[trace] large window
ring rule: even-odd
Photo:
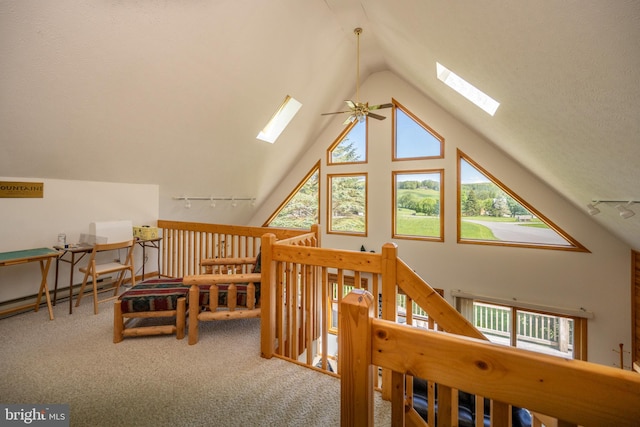
[[[393,238],[427,239],[442,241],[443,237],[443,199],[443,170],[421,170],[413,171],[393,172],[393,189],[394,199],[393,222]]]
[[[319,220],[319,198],[320,190],[319,186],[320,168],[320,161],[314,166],[265,223],[263,226],[304,229],[309,229],[313,224],[317,224]]]
[[[359,174],[342,174],[328,175],[328,186],[329,190],[328,197],[328,232],[366,236],[367,234],[367,173]]]
[[[435,158],[442,158],[444,155],[444,138],[441,136],[403,106],[396,101],[392,100],[394,105],[393,112],[394,123],[393,144],[393,160],[409,160]]]
[[[586,338],[587,318],[580,316],[555,313],[541,309],[532,309],[486,301],[476,298],[456,298],[456,304],[459,311],[466,317],[492,342],[546,354],[562,357],[586,360]]]
[[[518,246],[581,251],[587,251],[587,249],[517,195],[458,149],[458,242],[463,243],[473,243],[509,246]]]

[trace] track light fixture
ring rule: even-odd
[[[628,202],[626,206],[621,204],[615,206],[618,211],[619,211],[619,215],[624,219],[626,219],[630,217],[635,215],[635,212],[627,208],[627,206],[631,206],[632,202]]]
[[[176,200],[184,200],[185,202],[184,208],[188,209],[191,208],[192,204],[191,202],[195,200],[202,200],[209,201],[209,206],[214,209],[217,205],[217,201],[229,201],[232,208],[238,207],[238,201],[249,201],[251,206],[255,206],[256,197],[237,197],[233,196],[229,197],[199,196],[188,196],[174,196],[173,199]]]
[[[592,204],[591,203],[587,204],[588,212],[591,216],[596,215],[601,212],[600,211],[599,209],[595,207],[600,202],[596,202]]]
[[[599,204],[615,204],[614,206],[619,212],[620,218],[627,219],[635,215],[635,212],[629,209],[632,205],[636,203],[640,203],[640,201],[636,200],[592,200],[592,202],[587,205],[589,215],[597,215],[601,210],[595,207]]]

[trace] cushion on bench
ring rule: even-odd
[[[247,306],[247,284],[236,284],[237,300],[236,299],[237,306],[243,307]],[[209,295],[210,285],[198,285],[199,289],[199,303],[200,307],[205,307],[209,305]],[[225,284],[218,285],[218,306],[227,306],[227,291],[229,285]],[[255,283],[256,293],[256,302],[259,301],[259,289],[260,283]]]
[[[177,302],[178,298],[188,296],[189,286],[183,284],[182,278],[176,279],[153,279],[138,283],[133,287],[120,295],[122,313],[176,310]]]

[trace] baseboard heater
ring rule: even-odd
[[[0,303],[0,308],[6,307],[26,305],[29,304],[34,305],[37,299],[37,293],[1,302]],[[57,294],[57,302],[63,301],[67,301],[69,297],[69,286],[64,287],[58,287]],[[98,279],[98,290],[106,288],[112,284],[115,280],[111,275]],[[75,298],[78,294],[82,283],[73,284],[74,296]],[[90,293],[93,281],[88,280],[85,289],[85,294]],[[46,297],[43,295],[40,303],[40,307],[46,307],[47,305]],[[53,290],[49,289],[50,295],[53,301]],[[130,279],[125,279],[124,283],[130,282]],[[33,308],[28,307],[23,311],[27,311]],[[19,313],[11,313],[14,315]]]

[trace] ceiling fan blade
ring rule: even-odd
[[[356,104],[353,101],[349,100],[345,100],[345,102],[349,108],[353,110],[354,109],[356,108]]]
[[[393,107],[393,104],[391,103],[386,103],[388,104],[383,104],[371,106],[369,106],[369,110],[374,110]]]
[[[386,119],[386,117],[373,113],[369,112],[367,115],[367,116],[378,120],[382,120]]]
[[[341,111],[339,112],[335,112],[323,113],[320,115],[331,115],[338,114],[349,113],[352,111]]]

